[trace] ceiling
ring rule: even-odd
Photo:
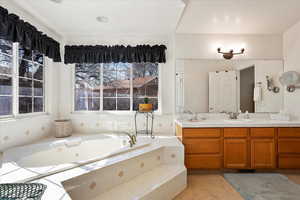
[[[217,34],[221,33],[230,34],[280,34],[300,20],[300,0],[190,0],[186,7],[183,15],[177,29],[177,33],[197,33],[208,34],[212,33]]]
[[[79,38],[86,38],[103,36],[104,37],[115,35],[145,35],[149,36],[154,35],[163,35],[175,33],[208,34],[280,34],[300,20],[300,0],[64,0],[60,3],[53,3],[58,0],[28,0],[24,1],[18,0],[6,0],[14,3],[25,11],[28,12],[49,28],[66,39],[75,41]],[[100,23],[95,19],[99,16],[105,16],[109,21],[105,23]]]
[[[56,3],[50,0],[28,0],[24,1],[16,0],[8,0],[13,2],[26,11],[30,13],[37,18],[47,26],[65,38],[80,36],[90,36],[114,34],[122,35],[123,34],[129,35],[144,34],[150,35],[155,34],[157,35],[174,33],[178,22],[184,9],[185,5],[181,0],[64,0],[60,3]],[[99,16],[103,16],[109,20],[105,23],[100,23],[95,19]]]

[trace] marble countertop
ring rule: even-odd
[[[175,120],[175,123],[182,127],[183,128],[214,128],[233,127],[300,127],[300,121],[282,121],[263,119],[239,119],[235,120],[225,119],[207,119],[205,120],[198,120],[194,121],[186,120]]]

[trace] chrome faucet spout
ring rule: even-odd
[[[131,134],[127,132],[122,132],[129,137],[129,141],[128,141],[130,145],[130,147],[132,147],[136,144],[137,140],[136,136]]]
[[[190,115],[191,115],[190,121],[191,120],[198,120],[198,118],[197,113],[194,112],[190,110],[185,110],[182,112]]]
[[[230,119],[238,119],[239,113],[237,112],[230,112],[226,113],[228,114]]]

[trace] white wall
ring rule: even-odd
[[[300,22],[297,23],[297,24],[292,27],[283,34],[283,48],[285,67],[285,71],[296,71],[300,73],[300,56],[299,58],[300,52]],[[300,89],[298,89],[293,93],[285,92],[285,109],[292,114],[294,119],[300,119],[300,108],[299,104],[300,100]]]
[[[164,135],[174,135],[174,126],[175,90],[175,72],[174,45],[173,36],[125,36],[119,35],[110,37],[106,36],[96,38],[92,37],[68,38],[67,44],[72,45],[70,44],[101,45],[115,45],[117,44],[130,45],[134,46],[138,44],[148,44],[152,45],[157,44],[163,44],[167,46],[167,62],[164,64],[160,64],[160,73],[161,113],[155,115],[154,128],[155,134]],[[75,131],[88,133],[92,132],[115,131],[127,131],[134,130],[134,118],[132,114],[124,114],[100,113],[96,114],[90,113],[72,113],[72,103],[73,99],[72,90],[72,81],[74,74],[74,65],[65,65],[60,68],[60,79],[61,85],[60,90],[59,113],[60,118],[68,118],[72,119]]]
[[[245,48],[245,54],[241,56],[238,56],[238,59],[282,59],[283,54],[282,51],[282,35],[242,35],[220,34],[176,34],[176,59],[219,59],[223,57],[217,53],[217,48],[221,47],[225,50],[233,48],[234,50],[238,51],[242,48]]]
[[[60,63],[53,63],[52,60],[46,58],[45,65],[46,63],[46,86],[45,91],[47,98],[47,108],[48,114],[38,116],[21,118],[15,119],[6,119],[0,120],[0,152],[8,148],[33,142],[51,134],[52,125],[52,121],[58,116],[58,109],[57,105],[58,99],[58,86],[59,88],[58,70],[60,67]],[[15,6],[9,1],[1,1],[1,5],[9,10],[9,11],[18,15],[24,20],[29,22],[48,35],[59,41],[61,37],[54,32],[49,29],[41,24],[34,18],[29,14],[25,12],[20,8]]]

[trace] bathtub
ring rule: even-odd
[[[81,136],[73,136],[69,138],[61,139],[54,139],[34,144],[13,148],[4,152],[3,157],[3,164],[0,173],[0,182],[10,182],[7,175],[16,176],[14,173],[10,173],[10,171],[15,172],[15,171],[20,172],[19,175],[13,179],[16,182],[27,182],[42,178],[56,173],[72,169],[77,167],[83,165],[105,159],[141,148],[145,147],[151,143],[151,139],[139,139],[136,145],[130,148],[128,141],[129,139],[126,135],[112,134],[93,134],[95,135]],[[22,170],[27,170],[22,173],[21,172]]]
[[[37,143],[10,149],[4,152],[4,162],[0,172],[0,183],[11,183],[22,182],[41,183],[48,186],[44,194],[42,200],[72,200],[119,199],[122,194],[122,199],[145,199],[170,200],[174,197],[186,187],[186,169],[184,165],[184,147],[177,137],[173,136],[156,136],[154,139],[148,136],[138,136],[136,145],[131,148],[128,144],[128,137],[124,135],[112,134],[104,134],[82,135],[78,135],[63,139],[48,139]],[[121,193],[125,191],[126,195]]]

